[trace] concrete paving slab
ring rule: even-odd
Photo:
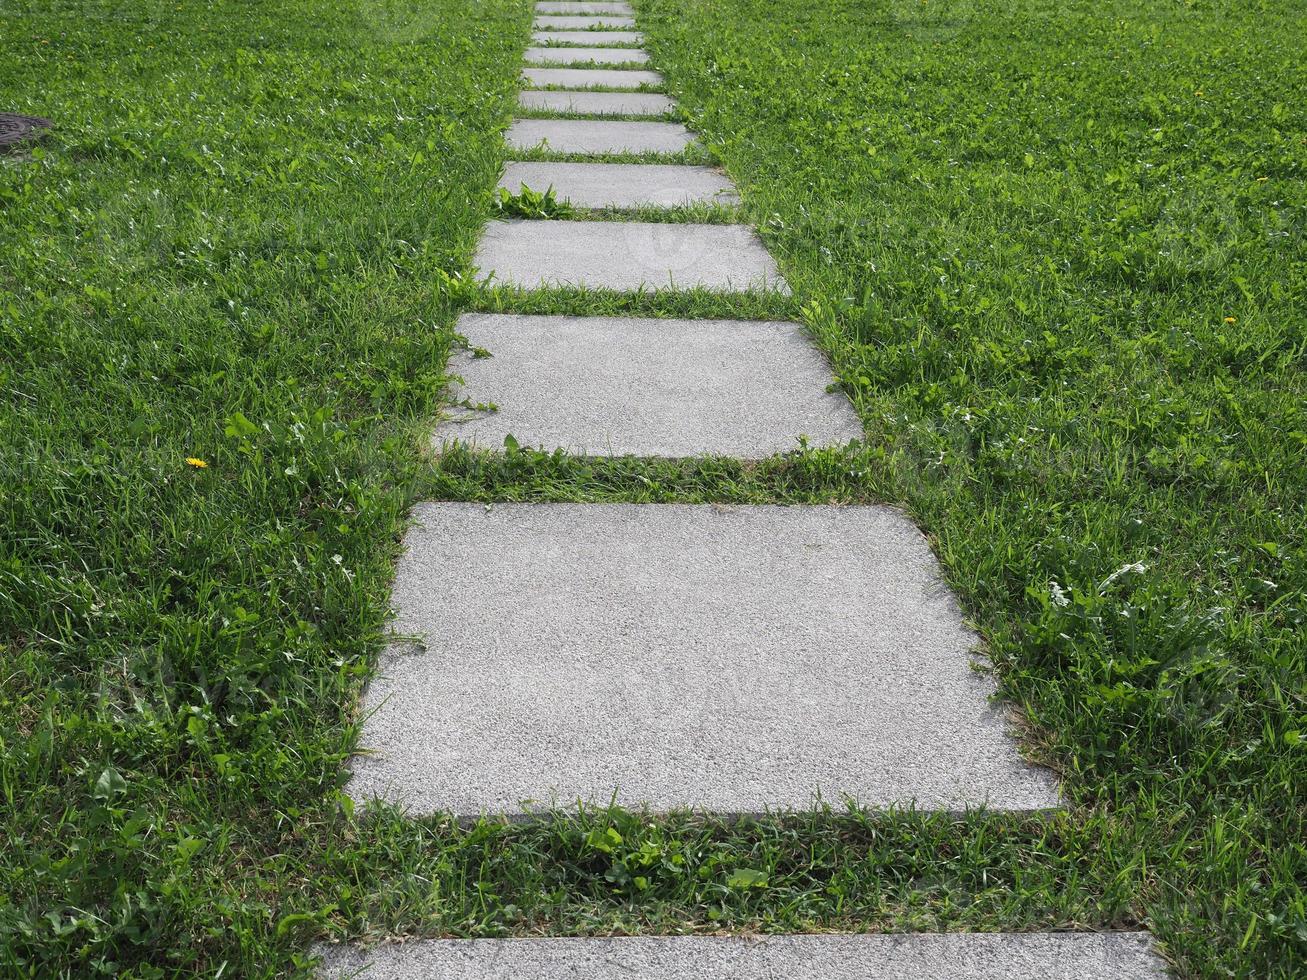
[[[392,591],[396,634],[419,639],[387,653],[359,708],[364,728],[348,792],[361,803],[381,797],[412,813],[524,815],[550,805],[617,803],[661,813],[686,808],[729,814],[809,808],[816,799],[955,811],[973,805],[1024,811],[1057,806],[1053,777],[1022,762],[1006,730],[1003,708],[988,703],[993,683],[970,668],[977,637],[967,629],[923,535],[899,512],[887,507],[428,503],[415,507]]]
[[[680,936],[438,940],[381,945],[367,950],[319,945],[314,951],[324,956],[323,977],[350,978],[366,967],[369,980],[602,980],[762,980],[766,978],[794,980],[1052,980],[1162,980],[1167,972],[1147,933],[1105,933],[782,935],[755,937]]]
[[[524,68],[521,73],[523,80],[536,87],[556,86],[574,89],[600,88],[623,89],[637,89],[644,85],[655,86],[662,85],[664,80],[660,72],[645,70],[540,68]]]
[[[612,116],[644,116],[665,115],[671,112],[675,104],[669,97],[655,93],[625,92],[592,92],[536,91],[519,91],[518,102],[524,108]]]
[[[742,225],[549,220],[545,221],[489,221],[474,258],[479,280],[532,289],[569,286],[622,290],[704,288],[715,291],[771,290],[788,293],[788,287],[771,257],[750,227]]]
[[[535,4],[535,13],[543,15],[581,15],[612,14],[634,16],[634,11],[630,4],[623,2],[591,2],[591,0],[543,0]]]
[[[862,438],[862,426],[845,396],[825,391],[832,378],[827,362],[798,324],[772,321],[692,320],[469,314],[460,317],[456,328],[474,348],[491,352],[492,357],[455,356],[450,370],[464,381],[454,386],[451,401],[497,405],[494,413],[453,408],[451,417],[436,430],[435,441],[454,440],[498,451],[509,433],[523,446],[598,456],[691,457],[714,455],[753,460],[797,449],[801,435],[813,446],[839,445]]]
[[[609,15],[587,16],[559,16],[545,15],[535,17],[533,22],[534,28],[549,30],[589,30],[597,28],[634,28],[635,20],[632,16]]]
[[[564,153],[679,153],[694,143],[694,135],[680,123],[647,121],[539,119],[520,119],[513,122],[505,135],[506,144],[513,149],[541,149]]]
[[[542,192],[552,188],[558,200],[586,208],[655,206],[668,207],[698,203],[729,205],[738,203],[739,198],[732,181],[723,173],[710,167],[677,165],[550,162],[511,162],[506,167],[498,185],[516,194],[523,185]]]
[[[525,50],[524,61],[529,64],[644,64],[650,60],[646,51],[631,48],[567,47],[530,47]]]
[[[532,43],[544,45],[595,46],[600,47],[623,44],[638,44],[644,41],[644,33],[636,31],[535,31],[532,36]]]

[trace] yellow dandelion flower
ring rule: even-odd
[[[199,469],[207,468],[209,464],[204,459],[193,457],[187,457],[185,461],[188,466]]]
[[[1224,318],[1224,323],[1228,324],[1232,324],[1236,323],[1236,318],[1232,316],[1228,316]]]

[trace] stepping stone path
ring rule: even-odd
[[[657,72],[644,70],[582,69],[558,68],[528,68],[522,71],[522,78],[537,88],[554,87],[577,89],[638,89],[644,86],[661,86],[664,78]]]
[[[630,92],[569,91],[545,91],[525,90],[519,93],[519,104],[522,108],[572,113],[582,113],[594,116],[659,116],[669,114],[674,107],[673,101],[663,94]]]
[[[532,36],[532,41],[537,44],[562,45],[577,47],[604,47],[623,44],[637,44],[643,42],[643,34],[635,31],[535,31]]]
[[[364,730],[347,791],[358,801],[387,800],[414,814],[527,818],[551,807],[617,802],[656,813],[687,809],[730,815],[807,809],[819,800],[954,811],[972,806],[1036,812],[1060,805],[1055,779],[1021,760],[987,678],[972,669],[975,644],[922,533],[890,507],[426,503],[416,507],[392,594],[397,639],[364,696]],[[830,369],[798,323],[467,313],[456,324],[469,349],[451,360],[457,402],[432,438],[498,450],[507,443],[598,456],[763,458],[798,445],[833,446],[861,438],[859,421],[843,395],[829,393]],[[1129,980],[1164,975],[1147,933],[1108,934],[950,934],[448,940],[325,950],[324,975],[461,980],[643,977],[658,980],[788,977]],[[536,291],[579,286],[621,292],[704,289],[788,293],[788,286],[753,229],[746,225],[599,219],[490,221],[475,256],[478,281]],[[516,119],[506,137],[510,152],[588,155],[678,153],[693,137],[679,123],[638,121],[675,111],[655,70],[524,67],[520,107],[590,119]],[[548,191],[579,209],[738,203],[731,179],[713,168],[648,161],[510,162],[499,187]],[[639,42],[631,9],[623,2],[538,1],[531,63],[641,63],[645,53],[601,45]]]
[[[588,47],[584,48],[550,47],[528,48],[525,54],[525,61],[529,64],[570,64],[585,63],[608,64],[642,64],[648,62],[648,54],[637,49]]]
[[[417,507],[393,588],[396,633],[429,638],[424,652],[400,651],[385,661],[362,706],[371,754],[356,760],[351,794],[388,799],[415,814],[449,811],[460,816],[528,812],[553,805],[620,803],[664,813],[690,807],[728,814],[759,814],[771,809],[809,809],[819,798],[880,806],[914,800],[921,808],[955,810],[980,805],[1028,812],[1058,805],[1052,777],[1023,763],[1005,731],[1001,710],[987,703],[993,685],[970,668],[975,640],[941,582],[927,540],[893,508],[681,505],[428,503]],[[591,391],[562,393],[587,402]]]
[[[461,357],[450,368],[465,381],[454,397],[474,404],[495,401],[497,412],[475,411],[438,427],[437,440],[457,440],[498,450],[510,434],[524,445],[566,449],[579,454],[684,457],[718,455],[755,460],[792,449],[800,435],[821,446],[861,438],[861,425],[844,396],[825,392],[830,370],[796,323],[726,320],[674,320],[470,314],[461,317],[456,328],[473,348],[494,351],[491,358]]]
[[[682,223],[550,220],[546,221],[493,221],[487,227],[474,260],[481,270],[479,280],[528,288],[567,286],[627,291],[702,288],[726,293],[753,290],[789,291],[774,262],[750,227],[739,225],[704,225]]]
[[[535,28],[543,30],[589,30],[613,28],[618,29],[633,28],[636,22],[632,16],[622,16],[604,15],[599,17],[589,16],[537,16],[534,22]]]
[[[498,186],[515,194],[524,186],[539,193],[553,189],[558,200],[586,208],[659,206],[668,207],[698,203],[732,205],[740,201],[732,183],[725,175],[710,167],[677,165],[528,162],[511,162],[506,167]]]
[[[536,119],[522,119],[514,122],[506,133],[506,141],[511,149],[527,149],[540,148],[563,153],[605,154],[638,153],[680,153],[693,143],[693,136],[682,124],[667,122]]]

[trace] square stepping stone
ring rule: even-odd
[[[977,637],[966,627],[924,536],[901,512],[889,507],[424,503],[415,507],[392,591],[395,634],[418,639],[396,646],[384,659],[359,708],[364,728],[348,791],[356,801],[384,799],[413,814],[524,814],[583,801],[668,812],[687,808],[730,815],[809,809],[817,799],[954,811],[973,805],[1028,812],[1058,806],[1055,780],[1021,760],[987,678],[971,669]]]
[[[622,2],[587,2],[587,0],[543,0],[535,5],[536,14],[560,15],[611,14],[633,16],[634,12],[630,4]]]
[[[343,980],[366,971],[367,980],[412,980],[422,977],[444,980],[616,980],[780,980],[923,980],[1164,980],[1168,973],[1147,932],[1124,933],[910,934],[723,936],[672,936],[438,940],[384,944],[367,949],[318,946],[315,951],[324,957],[322,976]]]
[[[437,427],[435,441],[453,440],[498,450],[510,433],[521,446],[599,456],[633,455],[676,458],[715,455],[755,460],[797,449],[801,435],[813,446],[839,445],[863,438],[862,426],[846,397],[826,390],[832,379],[828,364],[798,324],[787,322],[465,314],[455,327],[474,348],[491,352],[492,357],[457,356],[451,371],[462,378],[451,400],[498,406],[494,413],[453,408],[453,417]]]
[[[754,289],[788,293],[788,287],[767,251],[749,226],[601,221],[489,221],[474,258],[480,281],[531,289],[564,286],[631,291],[701,287],[718,292],[736,292]]]
[[[540,149],[563,153],[680,153],[694,142],[693,134],[680,123],[647,121],[532,119],[514,120],[505,135],[506,144],[513,149]]]
[[[533,43],[543,45],[595,46],[601,47],[622,44],[642,44],[645,36],[639,31],[535,31],[532,36]]]
[[[677,165],[588,163],[511,162],[506,167],[498,186],[517,194],[522,186],[542,192],[552,188],[558,200],[585,208],[654,206],[671,207],[698,203],[730,205],[738,202],[738,195],[732,182],[726,175],[710,167]]]
[[[580,64],[595,63],[618,64],[642,64],[648,62],[649,56],[645,51],[631,48],[610,48],[588,47],[581,48],[559,47],[531,47],[526,49],[524,59],[527,64]]]
[[[612,15],[588,16],[535,16],[533,26],[538,29],[551,30],[575,30],[582,31],[594,29],[621,28],[635,28],[635,21],[633,17]]]
[[[658,86],[663,84],[663,76],[655,71],[641,70],[545,68],[524,68],[521,74],[524,81],[536,87],[554,86],[575,89],[599,88],[620,89],[637,89],[643,86]]]
[[[669,114],[675,106],[673,100],[663,94],[631,92],[593,92],[537,91],[519,91],[518,99],[519,105],[524,108],[594,115],[621,116],[652,116]]]

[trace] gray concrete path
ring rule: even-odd
[[[1102,934],[1075,933],[1033,934],[782,935],[744,938],[695,936],[481,940],[440,940],[379,946],[366,951],[320,946],[315,950],[326,958],[326,977],[342,979],[366,968],[369,980],[685,980],[1133,980],[1162,980],[1167,974],[1146,933],[1129,932]]]
[[[392,594],[396,633],[421,639],[386,658],[361,707],[367,722],[348,791],[357,801],[381,797],[417,814],[444,811],[465,815],[529,812],[542,806],[616,802],[659,812],[691,808],[732,815],[810,807],[819,796],[837,805],[847,796],[867,806],[915,803],[919,808],[952,810],[981,805],[1021,811],[1057,806],[1053,778],[1021,761],[1006,731],[1003,708],[988,704],[993,684],[971,669],[976,638],[965,626],[923,535],[896,510],[878,507],[464,504],[429,503],[416,507]]]
[[[540,149],[563,153],[605,154],[612,153],[680,153],[694,143],[693,134],[679,123],[646,121],[531,119],[515,120],[504,136],[511,149]]]
[[[463,377],[451,400],[498,406],[494,412],[451,409],[451,418],[437,429],[435,440],[454,440],[499,450],[510,433],[523,446],[602,456],[690,457],[716,455],[753,460],[796,449],[801,435],[813,446],[839,445],[862,437],[862,426],[844,395],[829,393],[830,368],[798,324],[779,322],[466,314],[455,326],[474,348],[492,353],[491,358],[462,355],[451,362],[450,372]]]
[[[730,179],[720,171],[710,167],[660,164],[625,164],[558,162],[509,162],[497,186],[518,194],[522,186],[541,192],[553,189],[558,200],[585,208],[658,206],[673,207],[691,204],[711,204],[730,205],[738,203],[738,196]]]
[[[759,290],[789,291],[775,264],[750,227],[741,225],[700,225],[677,223],[589,221],[522,221],[493,221],[488,223],[474,259],[478,280],[533,289],[555,286],[589,287],[624,291],[703,288],[720,292]]]
[[[576,89],[607,88],[612,89],[638,89],[644,86],[659,86],[663,84],[663,76],[655,71],[632,69],[625,70],[615,69],[528,68],[522,70],[522,79],[537,87],[560,86]]]
[[[649,59],[647,53],[639,49],[590,47],[576,48],[548,46],[528,48],[523,59],[529,64],[645,64]]]
[[[552,91],[524,90],[519,93],[518,103],[522,108],[548,110],[598,116],[656,116],[669,114],[674,107],[673,101],[667,96],[655,93],[622,92]]]

